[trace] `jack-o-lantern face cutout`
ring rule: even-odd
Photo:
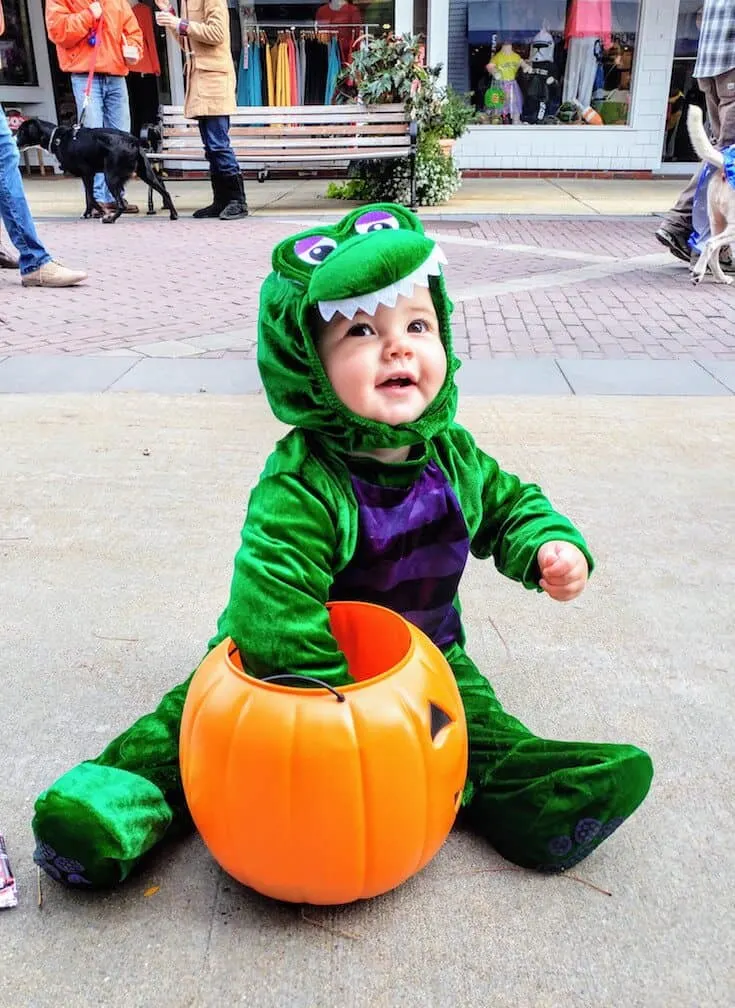
[[[391,611],[367,603],[330,603],[331,627],[356,682],[335,692],[254,679],[245,672],[230,639],[223,642],[208,655],[192,680],[183,714],[180,742],[182,779],[190,811],[209,850],[226,871],[245,884],[276,899],[317,904],[336,904],[371,897],[396,887],[427,864],[442,845],[454,821],[467,770],[467,735],[462,703],[452,672],[442,654],[421,631]]]

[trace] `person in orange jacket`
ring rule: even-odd
[[[136,65],[142,57],[144,45],[141,29],[127,0],[92,0],[47,0],[45,17],[49,38],[55,44],[60,69],[69,72],[79,118],[81,116],[88,75],[96,49],[95,73],[84,123],[87,128],[104,127],[130,131],[131,120],[126,80],[130,67]],[[116,206],[102,173],[95,175],[94,198],[107,210]],[[139,213],[139,208],[124,201],[125,213]]]

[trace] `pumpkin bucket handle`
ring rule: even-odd
[[[344,694],[341,693],[325,682],[315,677],[297,674],[279,674],[266,677],[262,677],[260,681],[265,682],[274,682],[286,680],[301,682],[305,680],[328,690],[335,696],[338,702],[344,702],[346,698]]]

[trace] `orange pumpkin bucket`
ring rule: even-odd
[[[260,680],[248,675],[230,638],[224,641],[204,659],[189,687],[181,724],[180,757],[183,786],[192,817],[208,849],[224,870],[242,883],[275,899],[315,904],[341,904],[378,895],[396,887],[425,866],[439,850],[453,825],[465,780],[468,748],[464,711],[454,677],[445,658],[425,634],[391,610],[365,603],[338,602],[329,604],[331,627],[356,682],[340,689],[295,687],[293,675]]]

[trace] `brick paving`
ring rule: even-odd
[[[655,219],[588,219],[426,220],[427,230],[445,238],[448,286],[455,301],[454,330],[458,353],[465,358],[735,359],[735,290],[708,280],[697,289],[653,237]],[[51,252],[63,261],[89,269],[90,281],[80,288],[57,291],[25,290],[13,272],[0,272],[0,358],[33,353],[77,355],[121,354],[145,357],[253,358],[259,286],[270,266],[270,252],[276,241],[298,229],[297,220],[255,216],[243,223],[199,222],[184,218],[173,224],[162,217],[123,219],[112,227],[76,220],[42,220],[38,227]]]

